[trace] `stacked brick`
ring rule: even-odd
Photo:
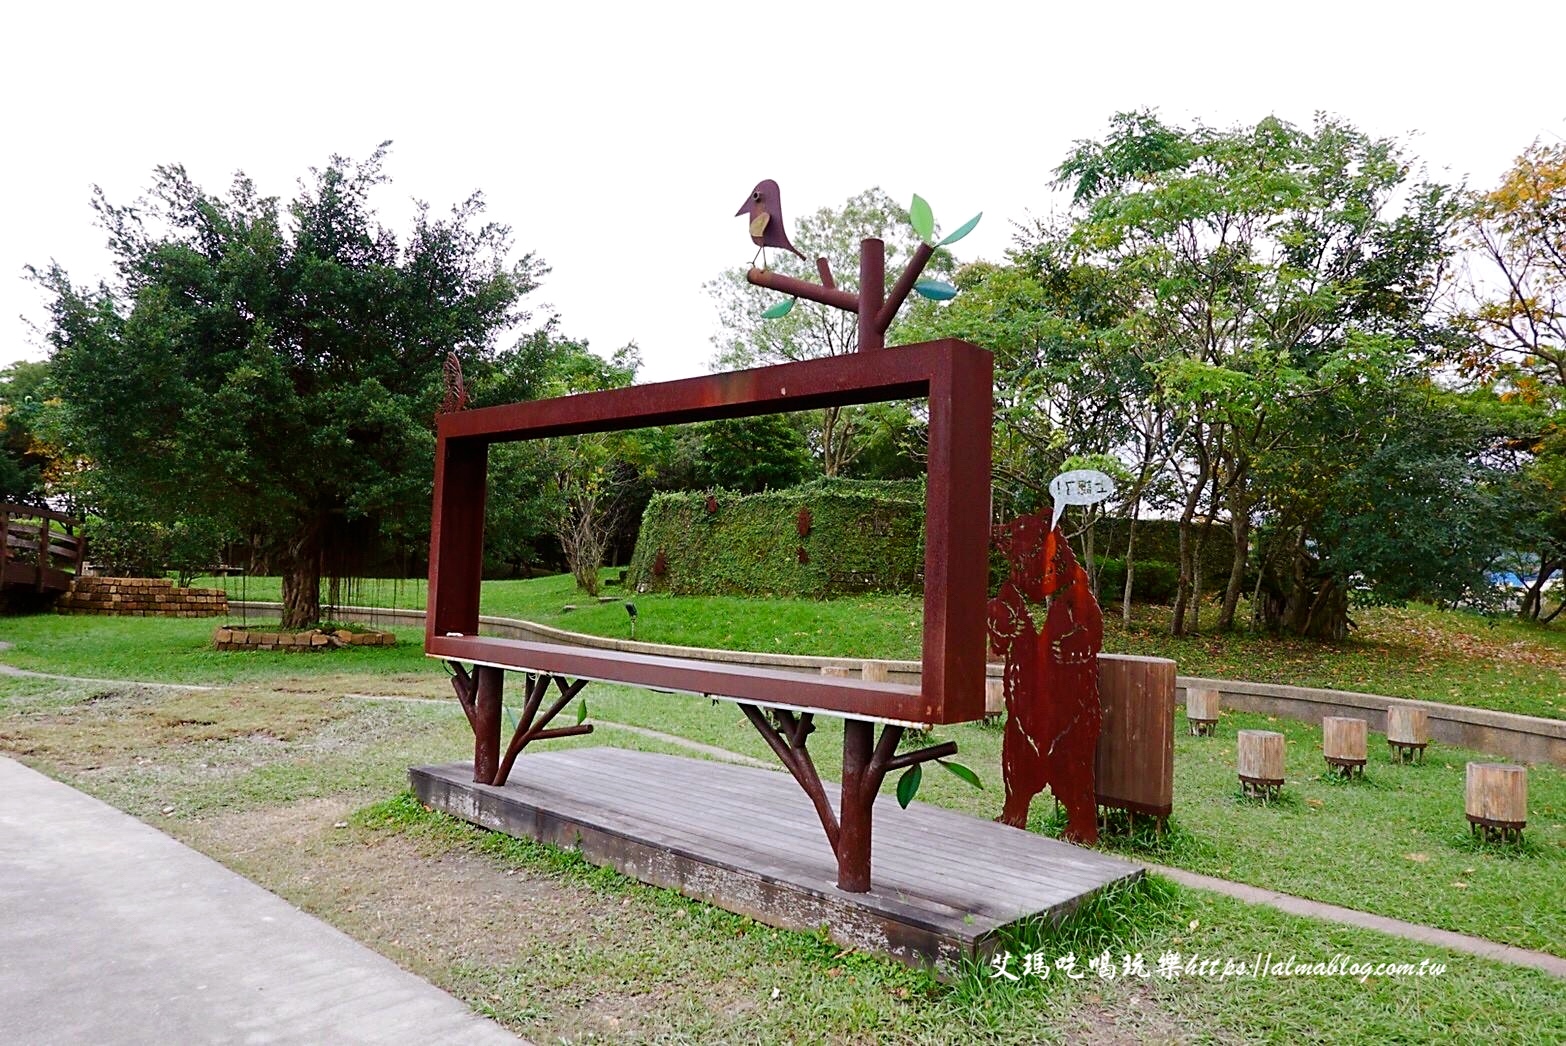
[[[215,632],[213,641],[215,649],[228,651],[241,650],[274,650],[295,651],[332,649],[348,646],[394,646],[397,640],[393,634],[374,631],[368,632],[356,632],[345,629],[332,631],[317,629],[294,632],[267,631],[236,627],[232,628],[220,628]]]
[[[82,576],[74,580],[69,591],[57,601],[56,608],[59,613],[173,617],[202,617],[226,615],[228,611],[227,597],[223,590],[207,588],[177,588],[170,579],[98,577]]]

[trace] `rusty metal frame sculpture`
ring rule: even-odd
[[[545,726],[589,679],[686,692],[737,702],[810,797],[838,859],[840,889],[859,892],[869,889],[870,811],[885,773],[953,753],[951,744],[896,754],[904,726],[973,721],[984,717],[985,629],[993,368],[991,354],[968,343],[950,339],[897,348],[545,400],[445,413],[438,417],[426,654],[475,666],[470,674],[458,665],[454,686],[475,733],[475,782],[502,785],[517,754],[533,740],[588,731]],[[913,398],[927,398],[929,407],[925,532],[925,587],[921,685],[804,675],[788,671],[479,635],[479,605],[489,444]],[[843,789],[840,814],[834,814],[805,746],[817,713],[845,716]],[[507,753],[500,753],[501,702],[506,670],[528,673],[527,705]],[[551,680],[563,695],[534,723]],[[875,720],[885,724],[876,740]]]

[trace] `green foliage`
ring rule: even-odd
[[[864,591],[917,591],[921,587],[923,566],[923,489],[919,483],[834,480],[744,496],[725,492],[713,494],[718,511],[707,513],[707,495],[700,493],[665,493],[653,497],[644,516],[627,582],[641,590],[682,594],[779,595],[819,598]],[[810,533],[801,537],[797,527],[801,508],[811,512]],[[660,551],[667,571],[660,576],[654,568]]]
[[[240,174],[225,197],[200,188],[179,165],[157,168],[149,199],[132,205],[95,204],[117,264],[117,280],[94,288],[78,287],[58,265],[35,275],[50,294],[52,363],[71,449],[93,463],[83,489],[91,508],[99,496],[119,496],[149,509],[135,517],[167,523],[197,515],[249,536],[290,575],[288,624],[298,626],[320,617],[315,584],[325,552],[353,521],[368,521],[416,546],[427,528],[433,449],[431,419],[441,398],[441,364],[454,351],[473,372],[492,355],[496,334],[526,318],[517,304],[544,269],[530,256],[511,264],[509,229],[483,219],[483,199],[475,193],[442,219],[420,205],[405,244],[378,224],[369,197],[383,181],[384,144],[359,164],[336,155],[305,179],[295,199],[283,207]]]
[[[896,787],[896,797],[900,807],[906,809],[915,797],[922,779],[922,766],[916,763],[908,768],[899,778]]]
[[[932,210],[927,201],[915,193],[909,209],[910,224],[921,240],[927,243],[934,239],[935,224]]]
[[[699,453],[696,474],[700,486],[728,489],[747,494],[792,486],[803,482],[814,469],[805,432],[797,415],[759,415],[754,417],[719,420],[698,425]]]
[[[217,521],[199,518],[180,519],[170,524],[116,517],[90,517],[84,525],[91,559],[105,573],[115,576],[160,577],[168,571],[177,572],[180,585],[187,585],[191,578],[219,562],[224,543],[230,536]]]
[[[1138,554],[1134,564],[1134,572],[1132,598],[1134,602],[1168,605],[1173,603],[1179,584],[1179,568],[1175,563],[1145,558]],[[1103,557],[1098,559],[1098,574],[1101,601],[1106,602],[1119,599],[1124,591],[1126,566],[1123,558]]]
[[[49,367],[47,363],[20,361],[0,370],[0,501],[36,503],[43,497],[48,473],[60,471],[59,453],[47,441],[40,430],[48,426]]]

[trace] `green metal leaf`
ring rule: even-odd
[[[583,697],[579,704],[576,719],[576,723],[579,725],[583,723],[587,717],[588,709],[587,699]]]
[[[936,761],[942,766],[959,778],[974,787],[983,790],[984,786],[978,776],[974,771],[962,764],[941,759]]]
[[[959,228],[941,240],[937,246],[946,246],[957,242],[973,231],[982,217],[982,211]]]
[[[770,307],[761,314],[763,319],[775,319],[780,318],[786,315],[791,311],[795,304],[797,299],[789,298]]]
[[[930,300],[941,301],[949,300],[955,297],[958,292],[956,288],[950,284],[940,280],[920,280],[914,285],[914,290],[922,296]]]
[[[914,194],[910,209],[910,220],[912,226],[921,239],[927,242],[932,241],[934,234],[934,222],[933,213],[928,203],[920,195]]]
[[[899,779],[896,790],[897,799],[901,807],[905,809],[913,799],[918,790],[922,775],[920,764],[913,764]]]

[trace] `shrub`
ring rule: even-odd
[[[1179,571],[1175,564],[1158,560],[1139,560],[1135,561],[1132,598],[1133,602],[1167,605],[1173,602],[1178,591]],[[1101,557],[1097,559],[1099,570],[1099,593],[1101,602],[1105,603],[1118,601],[1124,590],[1126,567],[1123,558]]]
[[[924,490],[920,481],[862,481],[835,479],[743,496],[729,491],[664,493],[653,497],[644,514],[627,582],[641,590],[689,594],[780,595],[819,598],[869,591],[917,591],[922,589]],[[809,510],[808,526],[801,526],[801,510]]]

